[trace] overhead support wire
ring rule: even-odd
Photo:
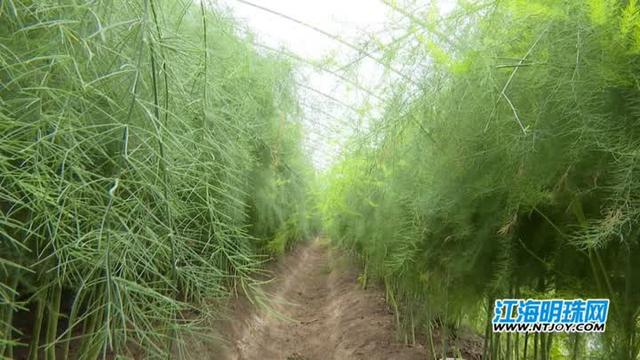
[[[308,28],[329,38],[360,53],[365,56],[373,60],[395,74],[414,85],[418,85],[415,81],[405,74],[386,63],[381,59],[373,54],[362,48],[348,42],[340,38],[339,36],[332,34],[313,25],[297,19],[285,14],[246,0],[236,0],[236,1],[246,5],[285,19],[298,24],[304,27]]]
[[[328,73],[345,82],[353,86],[358,89],[363,91],[369,95],[382,102],[384,101],[384,99],[372,91],[361,85],[355,81],[348,78],[344,76],[333,70],[329,69],[314,62],[303,58],[295,54],[288,51],[280,50],[271,47],[266,45],[255,42],[252,42],[254,46],[266,49],[286,56],[296,60],[303,63],[307,64],[321,71]]]
[[[340,118],[320,108],[311,105],[304,102],[300,103],[305,107],[322,114],[334,120],[340,124],[346,127],[350,127],[351,129],[355,129],[357,128],[352,125],[354,124],[350,124],[343,119]]]
[[[435,35],[446,42],[451,47],[455,48],[455,44],[451,40],[451,39],[435,29],[435,27],[428,24],[415,16],[408,11],[400,7],[392,1],[388,0],[381,0],[382,2],[393,10],[399,13],[407,18],[412,22],[418,25],[430,33]]]
[[[360,112],[357,108],[342,101],[333,96],[314,88],[296,81],[296,85],[311,91],[325,97],[330,100],[347,108],[357,113],[361,113]]]
[[[318,121],[309,121],[309,126],[307,128],[308,131],[310,129],[313,133],[327,137],[331,135],[336,135],[340,133],[340,129],[334,126],[329,125],[325,123]],[[328,132],[323,132],[321,133],[317,130],[325,130]]]
[[[310,130],[310,132],[317,135],[321,135],[328,138],[328,137],[333,136],[339,134],[340,130],[334,126],[318,121],[309,121],[309,126],[307,126],[306,130]],[[322,130],[326,130],[328,132],[319,132]]]

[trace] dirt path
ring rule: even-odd
[[[273,295],[275,311],[255,313],[249,316],[239,325],[228,333],[230,344],[228,354],[222,358],[229,360],[268,360],[391,359],[425,359],[424,349],[419,346],[410,348],[395,340],[393,313],[388,310],[380,290],[363,290],[356,281],[358,273],[343,257],[337,256],[319,239],[300,248],[285,259],[278,269],[276,275],[276,283],[271,284],[269,291]]]

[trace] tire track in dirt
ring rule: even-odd
[[[407,347],[395,339],[394,318],[385,303],[381,289],[363,290],[356,281],[358,273],[357,269],[350,265],[347,258],[336,253],[322,240],[318,239],[301,247],[287,257],[276,271],[276,282],[270,285],[268,290],[272,295],[272,311],[258,311],[248,317],[239,327],[227,334],[232,345],[224,359],[231,360],[294,360],[365,359],[382,360],[395,359],[402,360],[425,359],[425,350],[421,346]]]

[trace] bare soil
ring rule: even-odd
[[[274,271],[276,280],[266,287],[272,301],[268,310],[253,310],[245,300],[233,305],[232,321],[222,326],[227,343],[219,349],[206,349],[193,344],[189,352],[192,358],[234,360],[301,360],[360,359],[383,360],[396,359],[400,360],[425,359],[426,355],[425,349],[419,345],[410,347],[397,340],[394,328],[394,316],[387,306],[381,289],[362,289],[357,280],[359,271],[343,256],[339,256],[321,240],[316,240],[302,246],[285,258]]]

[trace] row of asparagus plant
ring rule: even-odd
[[[291,65],[281,59],[258,53],[234,21],[207,1],[123,0],[75,1],[41,0],[7,0],[0,3],[0,358],[69,358],[90,359],[136,354],[148,359],[185,352],[183,339],[199,329],[213,313],[205,303],[236,293],[253,291],[253,273],[259,269],[268,250],[282,251],[309,231],[309,165],[301,153],[301,132]]]
[[[372,120],[369,132],[353,140],[351,150],[330,173],[322,206],[327,232],[339,243],[356,251],[365,263],[364,278],[374,278],[385,283],[389,300],[398,312],[398,318],[409,336],[426,335],[433,359],[468,353],[454,339],[468,326],[484,337],[482,349],[474,355],[487,359],[637,359],[640,348],[638,322],[640,311],[640,58],[640,4],[635,0],[507,0],[503,1],[461,1],[456,9],[443,16],[417,2],[387,2],[405,31],[383,50],[390,64],[410,74],[413,83],[399,80],[391,89],[395,96],[388,100],[381,120]],[[495,298],[607,298],[612,301],[605,334],[497,334],[490,329]]]

